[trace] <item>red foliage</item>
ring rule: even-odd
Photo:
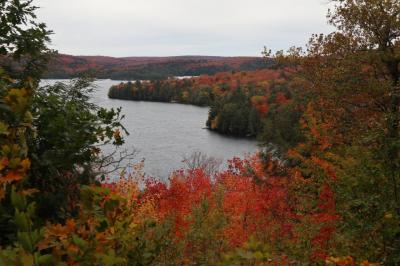
[[[288,102],[288,100],[283,92],[278,92],[276,96],[276,103],[280,104],[284,104]]]
[[[268,113],[269,109],[268,101],[268,97],[266,96],[253,96],[251,99],[251,103],[254,108],[259,112],[257,113],[264,114]]]
[[[215,86],[228,85],[230,91],[231,90],[235,89],[239,86],[249,85],[253,85],[261,87],[265,87],[266,91],[269,89],[267,83],[264,82],[277,79],[281,76],[281,71],[270,69],[264,69],[260,70],[241,72],[221,72],[211,76],[205,75],[199,77],[191,78],[194,82],[194,86],[199,86],[204,85]]]
[[[205,198],[210,202],[212,207],[216,207],[215,197],[212,195],[218,190],[223,190],[223,212],[227,220],[227,224],[224,230],[224,236],[232,246],[239,246],[246,242],[250,236],[255,235],[261,236],[267,234],[271,238],[279,238],[292,235],[292,227],[288,218],[292,217],[291,209],[287,201],[287,178],[266,177],[263,170],[261,160],[255,156],[244,160],[236,158],[230,161],[229,169],[218,174],[214,181],[201,170],[176,172],[171,178],[168,186],[158,182],[148,182],[142,200],[149,199],[157,199],[157,216],[161,219],[169,217],[174,217],[176,232],[177,236],[183,237],[189,225],[188,218],[193,208]],[[261,184],[254,183],[255,175],[261,180],[266,180]]]
[[[317,261],[326,259],[328,250],[331,246],[331,240],[335,230],[335,223],[339,218],[335,209],[335,196],[331,188],[327,183],[322,186],[316,202],[316,208],[304,211],[303,201],[296,198],[290,190],[299,184],[297,179],[290,177],[275,176],[273,172],[266,172],[265,164],[257,154],[243,160],[239,158],[230,159],[228,168],[212,177],[207,175],[200,169],[187,171],[183,170],[177,171],[172,175],[167,184],[151,179],[145,180],[144,188],[135,199],[137,208],[144,206],[146,213],[145,217],[149,217],[149,212],[157,220],[171,219],[174,223],[174,230],[176,238],[185,240],[193,220],[193,210],[206,200],[212,210],[217,210],[224,215],[225,223],[219,235],[229,243],[231,247],[240,247],[252,236],[271,244],[283,243],[290,246],[307,237],[312,248],[310,259]],[[113,184],[105,184],[108,188],[113,188]],[[285,254],[279,254],[279,257],[285,258]],[[191,243],[186,242],[189,249]],[[309,230],[305,234],[303,230]]]
[[[103,56],[75,56],[63,54],[59,54],[50,62],[49,73],[60,73],[76,75],[80,73],[93,70],[108,73],[127,72],[137,70],[150,65],[157,68],[167,67],[172,64],[178,64],[184,67],[187,72],[204,68],[211,68],[224,67],[228,66],[235,70],[239,70],[246,64],[260,63],[263,59],[259,57],[223,57],[201,56],[158,57],[129,57],[119,58]]]
[[[326,259],[328,255],[326,252],[330,246],[330,241],[335,230],[335,224],[339,217],[336,212],[335,205],[335,197],[333,192],[331,188],[328,184],[324,184],[319,195],[318,207],[321,212],[314,214],[313,220],[315,224],[319,225],[320,227],[318,234],[312,239],[312,244],[314,249],[313,256],[318,259]]]

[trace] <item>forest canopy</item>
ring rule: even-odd
[[[313,35],[306,49],[294,48],[273,54],[267,48],[264,54],[278,64],[272,69],[243,72],[226,72],[189,79],[126,83],[112,88],[109,96],[135,100],[176,101],[210,106],[209,127],[232,134],[258,135],[265,144],[274,143],[279,149],[278,157],[271,149],[242,159],[232,158],[227,169],[222,171],[207,171],[207,166],[182,169],[172,173],[168,183],[146,176],[141,163],[134,165],[132,174],[121,173],[120,179],[111,180],[100,167],[104,159],[98,144],[123,145],[125,132],[121,110],[106,110],[90,103],[88,95],[90,81],[81,79],[42,88],[38,86],[46,60],[50,33],[45,24],[36,22],[34,2],[26,0],[2,0],[0,4],[0,55],[18,60],[19,71],[0,65],[0,265],[344,265],[400,265],[400,155],[399,134],[400,112],[399,78],[400,74],[400,3],[396,0],[333,0],[334,8],[328,12],[328,21],[337,31],[327,35]]]

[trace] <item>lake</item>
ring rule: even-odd
[[[200,151],[210,156],[221,159],[225,162],[224,167],[226,167],[226,161],[236,156],[243,158],[246,154],[257,152],[258,146],[255,140],[235,138],[222,135],[205,129],[205,125],[208,114],[208,108],[181,104],[177,104],[150,102],[140,102],[109,99],[107,95],[109,88],[113,85],[120,83],[120,81],[106,80],[95,80],[96,87],[92,97],[92,101],[102,107],[113,108],[122,107],[122,111],[125,116],[123,123],[130,135],[125,137],[126,142],[125,147],[138,149],[138,153],[135,158],[138,162],[144,157],[145,163],[144,169],[145,173],[151,176],[166,180],[172,171],[184,167],[182,160],[185,155],[189,155],[196,151]],[[68,82],[68,80],[44,80],[41,84],[51,84],[57,81]]]

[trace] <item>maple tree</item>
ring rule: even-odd
[[[160,81],[119,84],[110,90],[111,97],[192,103],[211,106],[210,127],[223,127],[225,132],[245,134],[263,132],[265,140],[272,139],[281,150],[282,157],[268,151],[243,158],[232,158],[226,170],[218,171],[208,169],[200,163],[174,172],[166,183],[149,177],[142,172],[143,164],[134,165],[131,173],[112,180],[85,176],[84,165],[92,175],[99,158],[94,142],[100,141],[121,145],[123,130],[117,112],[98,109],[96,114],[87,110],[93,107],[82,89],[88,84],[78,80],[78,86],[55,85],[37,93],[35,78],[12,79],[4,71],[0,72],[0,203],[1,240],[0,245],[0,263],[7,265],[226,265],[374,265],[371,261],[386,265],[399,264],[399,148],[399,97],[398,90],[399,64],[400,4],[393,0],[335,0],[336,7],[328,14],[329,22],[338,28],[333,34],[313,36],[305,53],[294,47],[288,53],[278,52],[274,60],[287,66],[250,72],[227,72],[181,80],[173,79]],[[35,205],[67,189],[80,195],[73,199],[73,212],[57,213],[50,220],[47,216],[36,217]],[[7,6],[23,3],[20,21],[34,13],[29,1],[5,1]],[[69,130],[57,115],[61,105],[77,126]],[[39,27],[39,44],[30,56],[43,53],[44,27]],[[49,163],[59,179],[49,176],[43,166]],[[60,203],[62,209],[68,209],[70,201]],[[75,178],[72,187],[68,187],[71,175]],[[58,136],[68,136],[68,145]],[[253,127],[262,122],[263,128]]]
[[[337,252],[344,255],[349,254],[397,265],[399,258],[394,250],[398,249],[398,210],[399,154],[398,146],[399,132],[399,98],[398,94],[399,64],[398,52],[399,46],[399,1],[388,1],[358,0],[356,1],[332,1],[336,6],[328,15],[329,23],[336,27],[337,31],[327,35],[314,35],[309,42],[306,52],[301,53],[299,49],[293,49],[286,55],[280,52],[277,56],[283,63],[296,64],[304,86],[304,97],[310,98],[301,121],[307,140],[289,153],[299,166],[294,169],[304,177],[311,180],[311,186],[300,193],[305,195],[329,182],[336,193],[337,210],[342,218],[337,224],[341,230],[337,232],[340,244]],[[351,241],[363,237],[364,241]]]
[[[272,143],[276,144],[284,151],[298,143],[301,139],[301,134],[299,128],[299,120],[302,110],[298,102],[293,100],[295,96],[292,81],[293,71],[289,69],[266,69],[242,72],[222,72],[211,76],[207,75],[183,79],[171,79],[160,81],[126,82],[111,87],[108,94],[110,98],[114,98],[139,101],[177,102],[205,106],[210,106],[209,116],[206,124],[209,129],[225,134],[246,137],[259,137],[267,144]]]

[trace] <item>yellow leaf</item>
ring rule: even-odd
[[[29,92],[28,90],[24,88],[21,89],[15,88],[9,90],[8,94],[5,98],[5,100],[6,104],[10,106],[13,111],[19,113],[24,110],[27,106],[29,102]]]
[[[390,213],[386,213],[384,217],[386,218],[384,219],[392,219],[393,217],[394,216]]]
[[[21,165],[24,172],[27,172],[25,171],[29,170],[31,164],[29,159],[25,158],[27,159],[21,160],[23,161],[19,164]]]
[[[2,122],[0,122],[0,134],[5,134],[6,136],[8,129],[8,125]]]

